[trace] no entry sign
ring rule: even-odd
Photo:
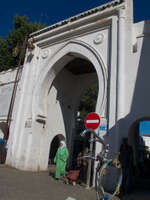
[[[96,113],[90,113],[86,116],[85,121],[85,127],[90,129],[94,130],[98,128],[100,124],[100,118],[98,114]]]

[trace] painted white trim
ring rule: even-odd
[[[86,120],[86,123],[99,123],[99,120]]]

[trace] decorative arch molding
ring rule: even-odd
[[[100,114],[103,110],[106,102],[107,86],[107,75],[106,68],[102,59],[100,55],[93,47],[86,43],[81,41],[75,40],[71,41],[70,41],[58,50],[53,56],[48,59],[46,63],[42,66],[43,69],[42,74],[39,75],[38,81],[34,90],[33,96],[32,107],[32,118],[35,119],[37,115],[47,116],[46,105],[46,97],[48,93],[50,87],[53,81],[57,75],[63,68],[66,64],[76,57],[85,59],[92,63],[97,73],[98,80],[99,86],[99,93],[97,101],[99,102],[99,105],[97,109]]]

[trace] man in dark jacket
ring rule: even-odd
[[[123,138],[123,141],[121,145],[120,150],[119,161],[120,161],[122,166],[123,178],[121,188],[121,193],[123,194],[127,194],[131,192],[132,190],[132,179],[133,163],[133,154],[132,147],[128,145],[128,140],[127,138]]]

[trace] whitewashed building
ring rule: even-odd
[[[99,89],[97,103],[95,111],[101,116],[101,123],[108,128],[102,133],[105,142],[110,144],[112,153],[119,150],[122,137],[129,136],[129,142],[135,148],[135,139],[136,131],[139,121],[145,119],[150,119],[150,112],[149,105],[150,99],[149,90],[150,70],[149,57],[150,35],[150,21],[144,21],[137,23],[133,23],[133,4],[132,0],[114,0],[114,1],[72,17],[61,22],[31,34],[29,41],[36,45],[33,50],[28,49],[26,53],[26,57],[21,77],[18,84],[16,97],[12,115],[8,145],[8,152],[6,162],[9,165],[22,170],[28,170],[35,171],[47,169],[50,146],[53,139],[56,135],[61,134],[66,138],[70,152],[73,145],[73,136],[75,124],[75,117],[77,113],[80,100],[85,89],[95,82],[99,84]],[[5,73],[0,73],[0,120],[5,121],[8,109],[5,93],[10,94],[11,90],[9,86],[4,86],[4,83],[9,82]],[[96,149],[97,153],[101,149],[101,145],[97,145]],[[14,72],[10,72],[8,76],[12,77]]]

